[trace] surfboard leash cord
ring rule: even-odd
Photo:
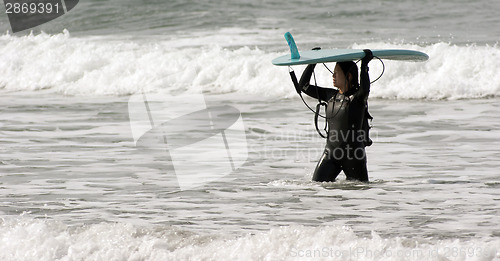
[[[327,124],[327,119],[326,115],[324,116],[320,114],[321,107],[325,106],[325,114],[326,112],[327,104],[319,99],[319,94],[317,88],[316,90],[318,99],[318,103],[315,110],[311,108],[305,100],[302,95],[302,90],[298,89],[298,82],[294,71],[292,67],[288,66],[290,75],[293,83],[296,88],[299,95],[304,104],[309,110],[315,114],[314,120],[316,129],[319,135],[323,138],[327,138],[327,136],[322,134],[319,129],[318,124],[318,117],[324,118],[325,122],[324,131],[327,132],[328,125]],[[370,82],[370,85],[379,80],[383,75],[385,71],[385,65],[381,58],[374,56],[376,58],[381,62],[383,68],[381,74],[374,80]],[[313,75],[315,83],[315,86],[317,86],[316,76],[313,70]],[[328,71],[333,74],[333,72],[327,67],[325,63],[323,64]],[[360,62],[362,60],[357,60],[356,64]],[[343,106],[343,102],[341,106]]]
[[[301,92],[298,92],[299,95],[301,99],[305,105],[310,111],[314,113],[316,118],[319,117],[326,119],[326,116],[324,116],[319,113],[319,109],[322,105],[326,107],[326,103],[322,102],[319,98],[319,94],[317,92],[318,100],[318,105],[316,106],[316,110],[310,107],[304,99]],[[294,71],[292,67],[290,65],[288,66],[290,75],[291,75],[292,81],[296,88],[297,88],[298,84],[298,82]],[[385,65],[382,59],[376,56],[373,58],[377,58],[381,63],[383,67],[381,74],[374,80],[370,82],[370,85],[377,81],[382,77],[385,72]],[[315,73],[313,70],[313,75],[315,83],[316,87],[317,85]],[[333,74],[333,72],[327,67],[325,63],[323,63],[323,64],[328,71]],[[356,64],[360,62],[362,60],[357,60]]]
[[[380,75],[374,80],[369,83],[372,84],[379,80],[383,75],[385,72],[385,65],[382,59],[377,56],[373,56],[373,57],[378,59],[381,63],[383,68],[382,67],[382,71]],[[325,63],[322,63],[327,70],[333,75],[333,73]],[[357,62],[356,60],[356,64],[360,62],[362,60],[358,60]]]

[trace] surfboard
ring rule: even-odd
[[[289,46],[291,54],[278,57],[271,61],[273,64],[279,66],[285,66],[307,64],[311,64],[333,62],[353,61],[361,59],[366,55],[361,49],[325,49],[304,51],[299,53],[298,49],[292,36],[288,31],[285,36]],[[373,55],[382,59],[409,61],[425,61],[429,59],[428,55],[420,51],[401,49],[371,49]]]

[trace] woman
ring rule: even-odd
[[[373,57],[371,50],[364,50],[365,56],[362,60],[360,78],[360,84],[358,84],[358,69],[356,63],[351,61],[347,62],[338,62],[335,67],[333,75],[333,85],[339,89],[324,88],[309,84],[311,76],[314,70],[316,64],[312,64],[308,65],[303,73],[298,86],[301,91],[314,98],[327,102],[326,111],[326,117],[328,125],[327,141],[325,150],[316,167],[313,177],[313,181],[334,181],[342,169],[348,180],[356,180],[368,182],[368,177],[366,165],[366,156],[365,147],[369,141],[363,124],[367,116],[367,101],[370,89],[370,81],[368,71],[368,64]]]

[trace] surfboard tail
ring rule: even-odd
[[[289,46],[291,54],[291,59],[299,59],[300,57],[300,55],[298,49],[294,40],[290,32],[286,32],[284,36]]]

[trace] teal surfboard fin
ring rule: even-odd
[[[290,32],[286,32],[284,36],[289,46],[291,54],[291,59],[299,59],[300,57],[300,53],[299,55],[298,49],[294,40]]]

